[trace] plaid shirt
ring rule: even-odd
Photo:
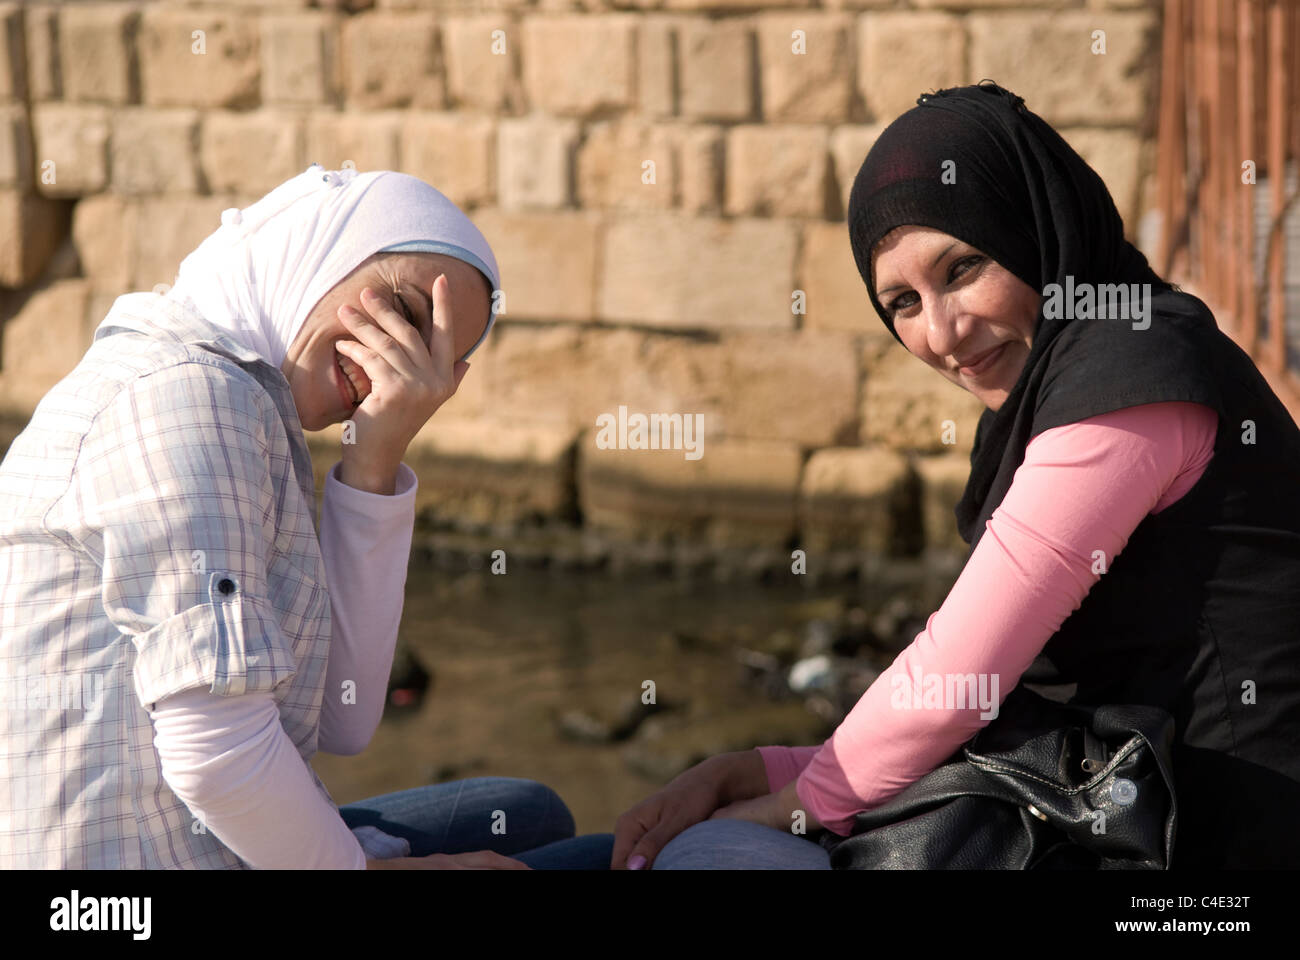
[[[244,868],[244,864],[196,820],[163,779],[147,708],[171,694],[201,686],[223,696],[270,690],[285,730],[307,765],[315,752],[331,625],[326,573],[317,538],[313,470],[297,412],[281,372],[213,327],[191,309],[150,292],[119,297],[79,365],[44,397],[0,465],[0,867],[97,868]]]

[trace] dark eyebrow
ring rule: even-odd
[[[935,266],[958,244],[955,241],[940,252],[931,265],[931,270]],[[902,288],[906,284],[897,284],[876,292],[878,298],[889,292]]]

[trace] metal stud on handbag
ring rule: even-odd
[[[1168,712],[1154,706],[1061,704],[1019,685],[1005,700],[997,716],[948,761],[881,806],[857,815],[854,834],[845,839],[826,832],[821,838],[835,869],[1168,869],[1176,832],[1176,801],[1172,771],[1173,719]]]

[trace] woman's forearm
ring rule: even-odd
[[[344,756],[359,753],[368,744],[381,719],[401,617],[414,520],[414,501],[418,482],[412,470],[403,464],[398,472],[396,494],[385,497],[351,488],[338,479],[339,466],[327,474],[321,520],[320,540],[331,600],[332,637],[320,718],[319,749]]]
[[[1169,402],[1126,408],[1047,430],[1031,440],[1011,487],[940,609],[931,615],[915,639],[874,682],[798,778],[799,793],[822,822],[836,832],[848,833],[856,812],[884,803],[940,764],[995,717],[999,707],[1037,655],[1105,573],[1097,558],[1116,558],[1143,517],[1187,492],[1211,456],[1218,423],[1214,411],[1191,403]]]
[[[756,748],[719,755],[710,759],[718,766],[719,786],[719,801],[724,805],[763,795],[769,791],[767,774],[763,760]]]
[[[361,846],[317,786],[311,771],[281,726],[278,707],[268,693],[225,698],[197,688],[164,699],[150,712],[164,780],[200,823],[246,864],[258,869],[364,869],[367,863]]]

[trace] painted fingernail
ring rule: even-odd
[[[642,870],[647,862],[645,857],[639,854],[630,858],[627,862],[627,869],[632,870]]]

